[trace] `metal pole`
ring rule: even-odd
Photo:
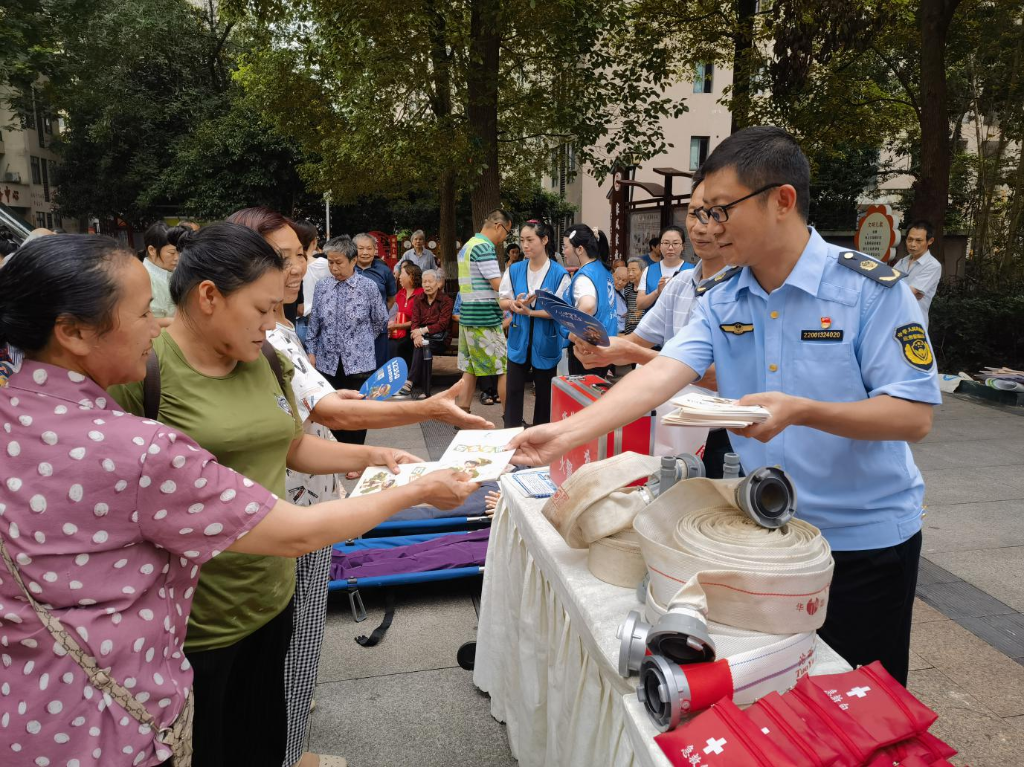
[[[330,203],[330,196],[325,194],[325,202],[326,224],[326,239],[331,239]]]

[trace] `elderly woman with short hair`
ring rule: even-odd
[[[401,393],[410,394],[414,386],[421,385],[423,390],[418,399],[430,398],[430,377],[426,373],[434,354],[441,354],[447,345],[449,338],[449,331],[453,310],[453,300],[443,292],[443,281],[435,270],[428,270],[422,274],[422,294],[416,296],[412,304],[411,336],[414,349],[409,380]]]
[[[335,389],[358,389],[376,368],[375,337],[387,327],[388,313],[376,284],[356,271],[357,245],[348,237],[336,237],[325,243],[324,250],[333,279],[320,280],[314,291],[306,344],[311,363],[323,374]],[[338,441],[351,444],[365,444],[366,429],[352,430],[331,430]]]

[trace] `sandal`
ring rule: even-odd
[[[497,399],[489,394],[483,393],[480,398],[481,403],[486,406],[494,405],[496,403]]]

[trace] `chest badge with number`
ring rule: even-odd
[[[725,332],[735,335],[743,335],[743,334],[754,331],[754,325],[750,323],[737,322],[733,323],[725,323],[720,325],[720,329]]]

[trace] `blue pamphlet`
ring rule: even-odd
[[[536,293],[538,308],[549,313],[554,321],[588,343],[597,346],[609,346],[610,342],[606,331],[602,324],[594,317],[566,303],[555,295],[539,289]]]
[[[407,363],[401,358],[393,358],[367,379],[358,391],[368,400],[386,400],[395,394],[405,385],[408,374]]]

